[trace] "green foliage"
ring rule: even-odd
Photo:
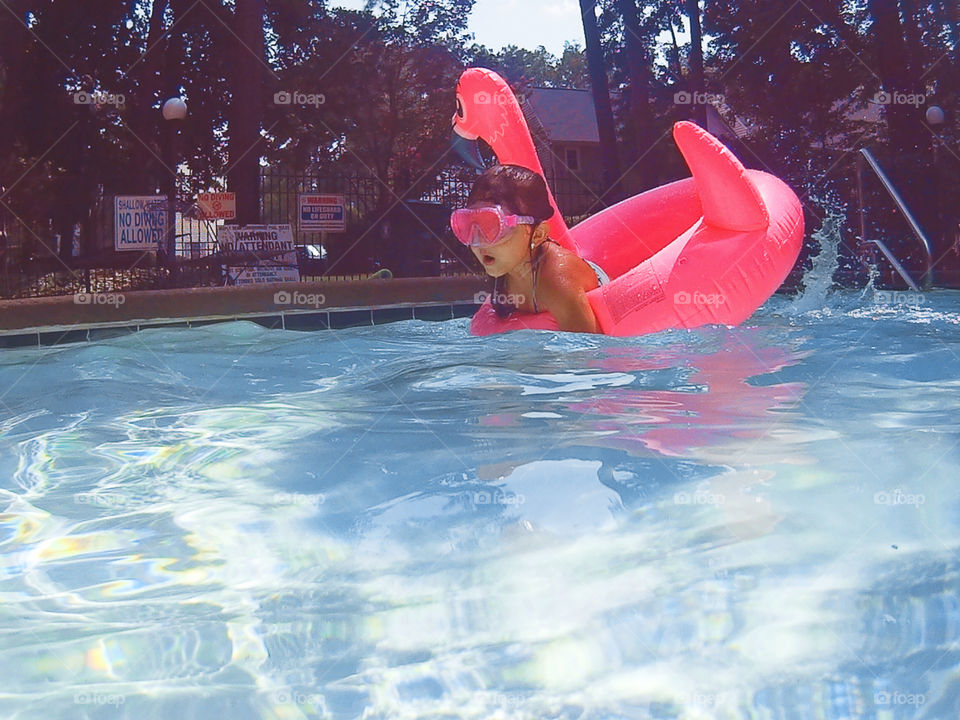
[[[566,42],[560,58],[555,57],[542,46],[533,51],[508,44],[497,53],[482,45],[475,44],[467,48],[464,58],[466,66],[489,68],[504,77],[516,90],[521,91],[531,87],[555,87],[588,88],[589,82],[585,54],[578,44]]]
[[[159,107],[166,97],[183,93],[191,108],[180,149],[191,171],[182,192],[222,187],[231,161],[228,150],[236,76],[235,2],[174,0],[4,0],[0,24],[0,182],[7,190],[1,207],[36,255],[79,222],[83,227],[85,252],[94,252],[107,243],[92,219],[111,193],[151,193],[161,189],[171,170]],[[585,50],[568,43],[559,59],[542,47],[533,50],[511,46],[496,51],[474,42],[466,27],[475,0],[370,0],[365,11],[334,10],[321,0],[265,0],[265,60],[256,80],[263,80],[261,101],[250,108],[263,132],[263,145],[250,151],[252,160],[292,171],[370,171],[382,180],[381,203],[426,190],[449,159],[447,152],[455,81],[465,66],[487,66],[503,74],[519,92],[532,86],[589,88]],[[947,109],[948,124],[940,130],[944,157],[956,151],[959,73],[957,3],[941,0],[809,0],[793,5],[757,0],[703,3],[705,90],[723,97],[720,113],[753,129],[737,150],[748,164],[773,170],[805,191],[850,182],[846,157],[857,145],[884,143],[889,149],[928,152],[936,141],[921,114],[933,101]],[[601,49],[611,91],[621,165],[626,171],[625,190],[634,192],[686,174],[668,135],[672,122],[691,115],[691,108],[675,102],[675,93],[692,90],[684,2],[597,0]],[[920,107],[885,107],[880,124],[861,117],[880,90],[917,93],[925,98]],[[286,91],[315,99],[305,103],[275,103],[275,95]],[[103,102],[76,102],[78,91],[98,97]]]

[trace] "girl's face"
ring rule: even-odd
[[[483,266],[487,274],[493,277],[498,277],[511,273],[524,263],[530,263],[530,243],[533,233],[531,225],[521,224],[509,230],[502,240],[494,245],[483,247],[471,247],[472,252]],[[490,207],[490,203],[473,203],[469,208]]]

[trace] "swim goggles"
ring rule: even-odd
[[[508,214],[498,205],[479,208],[455,210],[451,215],[450,223],[454,233],[461,243],[468,246],[489,246],[499,243],[511,229],[521,224],[535,224],[536,218],[529,216]]]

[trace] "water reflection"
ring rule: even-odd
[[[538,412],[501,413],[480,418],[481,425],[521,427],[525,418],[571,419],[584,424],[583,443],[624,450],[633,454],[644,454],[644,449],[669,457],[694,456],[708,458],[713,447],[728,449],[732,441],[758,440],[775,425],[786,421],[776,411],[794,407],[803,395],[803,383],[756,384],[747,381],[797,363],[807,354],[770,345],[752,344],[748,332],[726,335],[719,349],[693,355],[682,343],[662,348],[628,347],[598,348],[586,366],[609,373],[605,378],[594,373],[578,375],[579,386],[570,381],[547,390],[563,400]],[[563,397],[588,388],[590,397],[584,400]],[[642,387],[660,382],[668,388]]]
[[[596,348],[583,363],[588,369],[569,374],[537,375],[537,387],[523,386],[526,395],[539,401],[513,412],[479,417],[484,446],[536,434],[537,441],[514,453],[517,459],[478,465],[477,478],[488,485],[477,497],[504,492],[521,493],[524,486],[514,475],[524,474],[545,457],[585,458],[593,447],[598,450],[594,481],[616,492],[618,504],[635,505],[668,493],[678,504],[718,506],[722,514],[717,531],[741,538],[763,536],[782,518],[760,492],[776,477],[771,461],[805,464],[814,461],[800,452],[784,453],[783,443],[769,440],[799,434],[795,409],[803,397],[803,382],[767,382],[767,378],[800,362],[807,353],[773,344],[760,332],[747,329],[724,334],[718,343],[693,354],[683,342],[656,347],[617,346]],[[544,469],[539,474],[552,485],[564,474]],[[560,497],[576,497],[575,491],[557,490]],[[574,501],[571,505],[579,509],[590,506]],[[523,517],[536,527],[536,518]]]

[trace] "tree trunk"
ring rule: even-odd
[[[650,55],[641,36],[636,0],[616,0],[623,19],[628,74],[627,97],[627,114],[631,121],[629,126],[634,135],[631,139],[634,143],[637,151],[633,160],[635,161],[650,149],[652,120],[649,104],[650,99],[651,67]],[[648,187],[646,172],[640,177],[640,183],[644,188]],[[643,164],[636,165],[642,173]]]
[[[923,75],[923,51],[921,43],[921,37],[918,12],[916,0],[899,0],[903,23],[904,32],[909,56],[910,77],[918,78]]]
[[[229,142],[228,147],[229,165],[227,176],[229,190],[237,194],[237,224],[258,224],[261,220],[259,182],[259,165],[262,152],[262,140],[260,133],[263,111],[263,75],[266,71],[264,45],[264,0],[236,0],[234,27],[236,35],[230,45],[229,53],[231,73],[230,80],[232,97],[229,113]]]
[[[595,13],[596,0],[579,0],[584,30],[588,68],[598,126],[604,190],[600,199],[607,204],[620,198],[619,181],[620,173],[614,124],[604,60]]]
[[[162,120],[158,114],[156,103],[167,99],[159,97],[167,80],[170,54],[164,51],[165,16],[169,0],[153,0],[149,28],[143,58],[140,64],[135,70],[140,91],[134,101],[130,121],[135,134],[146,142],[157,136],[157,129]],[[143,158],[143,167],[151,169],[150,176],[166,172],[162,167],[157,169],[156,158],[139,143],[136,143],[136,150]],[[152,187],[142,187],[141,191],[148,193],[153,191]]]
[[[682,65],[680,60],[681,53],[675,29],[671,20],[669,23],[669,29],[671,37],[672,52],[667,51],[668,68],[672,64],[672,70],[678,87],[685,88],[687,80],[684,75]]]
[[[949,21],[949,30],[954,49],[953,57],[955,70],[960,71],[960,4],[955,0],[943,0],[943,4]]]
[[[177,198],[177,172],[180,160],[177,136],[183,122],[179,120],[166,120],[161,117],[158,122],[162,123],[161,138],[161,156],[163,163],[160,173],[161,177],[160,187],[167,197],[167,235],[164,241],[164,257],[166,262],[172,262],[175,255]],[[160,108],[169,98],[179,98],[181,94],[181,87],[184,83],[184,38],[185,18],[192,8],[184,0],[170,0],[173,13],[173,23],[169,29],[160,84],[161,89]]]
[[[155,67],[155,63],[150,60],[150,55],[147,51],[154,47],[160,40],[165,30],[165,15],[168,4],[168,0],[153,0],[151,10],[150,22],[148,30],[148,36],[146,42],[146,46],[144,50],[147,54],[143,60],[146,67]],[[144,73],[145,76],[149,77],[149,73]]]
[[[73,240],[75,232],[75,223],[69,208],[60,211],[56,216],[54,220],[54,231],[59,237],[59,246],[57,249],[58,254],[62,262],[69,266],[73,255]],[[61,194],[61,199],[69,192],[71,188],[64,188]]]
[[[690,69],[691,76],[690,87],[693,117],[701,127],[707,128],[707,113],[706,108],[702,40],[699,0],[686,0],[686,8],[691,30]]]
[[[903,100],[913,92],[907,68],[909,64],[903,30],[900,23],[897,0],[868,0],[869,10],[874,19],[874,39],[877,57],[877,64],[884,93],[886,120],[890,136],[891,148],[894,152],[917,152],[924,140],[920,134],[927,136],[925,144],[929,147],[929,137],[921,125],[922,117],[917,107]]]

